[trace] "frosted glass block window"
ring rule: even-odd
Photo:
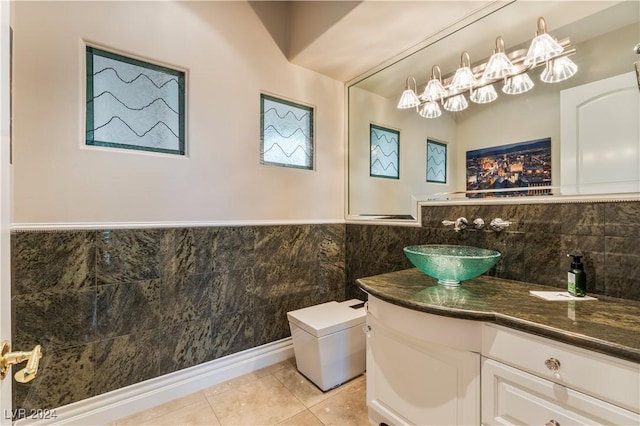
[[[313,127],[313,108],[263,94],[261,94],[261,164],[273,165],[306,169],[313,169],[314,160]]]
[[[149,63],[87,46],[86,51],[86,145],[121,148],[185,155],[185,72]]]
[[[370,125],[370,176],[375,177],[379,177],[395,179],[399,179],[399,142],[400,138],[399,131],[371,124]]]
[[[442,183],[446,183],[447,152],[447,146],[446,144],[429,139],[427,139],[427,167],[426,180],[427,182]]]

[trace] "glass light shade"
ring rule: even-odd
[[[505,53],[504,41],[502,37],[498,36],[495,43],[495,49],[493,54],[490,58],[483,72],[482,79],[485,82],[502,79],[515,73],[514,65]]]
[[[488,85],[479,88],[473,91],[470,96],[470,100],[476,103],[480,104],[484,104],[492,102],[497,99],[498,96],[495,89],[492,85]]]
[[[460,92],[469,89],[479,82],[478,81],[473,74],[469,66],[463,67],[457,69],[451,82],[449,88],[450,91],[455,92]]]
[[[502,88],[502,92],[506,94],[513,95],[524,93],[530,90],[534,87],[534,83],[528,75],[525,73],[508,78]]]
[[[498,52],[493,54],[490,58],[484,71],[482,76],[482,80],[487,81],[498,80],[507,77],[515,72],[514,66],[507,56],[504,52]]]
[[[422,99],[429,101],[434,101],[443,99],[446,95],[446,90],[440,81],[440,80],[433,78],[427,84],[422,95]]]
[[[456,96],[451,97],[446,100],[443,106],[447,111],[456,112],[464,110],[468,107],[468,103],[464,95],[461,94]]]
[[[420,103],[420,101],[414,90],[408,88],[404,90],[397,106],[398,109],[405,109],[417,107]]]
[[[461,55],[460,67],[456,71],[454,75],[448,88],[450,92],[461,92],[471,88],[478,83],[478,81],[473,74],[470,67],[470,60],[468,52],[463,51]]]
[[[437,102],[433,101],[427,101],[419,110],[419,115],[425,118],[435,118],[440,117],[442,113],[440,107]]]
[[[533,39],[526,56],[524,60],[524,65],[528,67],[544,62],[562,53],[563,47],[548,34],[544,32]]]
[[[565,56],[550,60],[547,64],[541,75],[541,80],[546,83],[555,83],[567,80],[575,74],[578,68],[576,64],[567,57]]]

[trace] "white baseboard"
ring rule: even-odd
[[[292,339],[289,337],[284,339],[234,354],[202,364],[152,379],[54,409],[56,419],[25,419],[17,421],[14,425],[103,425],[162,404],[237,377],[269,366],[293,357]]]

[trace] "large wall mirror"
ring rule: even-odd
[[[549,186],[556,189],[543,193],[553,196],[587,195],[605,198],[613,194],[640,194],[640,91],[634,65],[640,58],[633,48],[640,42],[640,1],[516,1],[499,5],[424,43],[410,53],[372,71],[348,85],[348,219],[376,219],[417,220],[418,203],[431,199],[468,197],[467,152],[550,139]],[[468,52],[471,68],[487,62],[496,45],[496,37],[502,36],[507,54],[528,48],[536,32],[539,17],[544,17],[548,34],[567,45],[573,52],[568,56],[578,67],[577,73],[567,80],[554,83],[541,83],[542,65],[527,72],[535,86],[524,94],[508,95],[501,92],[503,81],[493,83],[499,98],[488,104],[469,103],[469,107],[459,112],[443,111],[439,118],[424,118],[414,109],[398,109],[397,105],[409,77],[410,84],[416,79],[416,92],[420,94],[432,75],[433,66],[438,65],[445,83],[460,66],[462,51]],[[602,82],[617,85],[608,93],[625,93],[624,102],[614,98],[604,110],[579,109],[586,104],[581,93],[599,89]],[[388,148],[373,139],[381,139],[380,127],[400,140],[391,140]],[[372,172],[373,162],[381,170],[388,170],[387,177]],[[616,136],[617,129],[625,129],[625,136]],[[582,127],[575,123],[576,109]],[[443,168],[429,171],[429,164]],[[512,202],[514,197],[505,197],[503,202]],[[591,98],[611,98],[595,94]],[[567,116],[567,104],[572,112]]]

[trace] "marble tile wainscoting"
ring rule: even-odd
[[[41,343],[44,352],[37,380],[25,385],[14,384],[14,409],[54,408],[290,336],[286,312],[331,300],[344,300],[345,280],[345,224],[294,225],[57,231],[12,232],[12,303],[13,347],[26,349]]]
[[[364,296],[355,283],[357,278],[414,267],[403,254],[402,247],[417,244],[456,244],[477,246],[501,251],[502,259],[488,274],[503,278],[546,285],[566,289],[566,275],[571,263],[566,254],[576,252],[583,254],[589,292],[640,301],[640,201],[623,202],[553,203],[549,204],[463,205],[429,206],[422,208],[422,227],[383,226],[348,224],[346,238],[347,298]],[[454,220],[459,217],[466,217],[470,223],[476,218],[481,218],[488,224],[494,217],[515,222],[501,232],[468,229],[458,232],[441,224],[443,219]]]
[[[640,301],[640,202],[443,206],[423,207],[421,227],[348,224],[297,225],[32,232],[12,232],[12,281],[13,347],[27,349],[42,343],[45,352],[37,380],[26,385],[14,384],[14,408],[54,408],[290,336],[285,312],[326,301],[365,297],[354,282],[358,278],[412,267],[402,252],[404,246],[416,244],[463,244],[498,249],[503,259],[488,273],[503,278],[564,288],[569,261],[565,254],[576,251],[583,252],[589,292]],[[462,217],[472,220],[480,216],[487,223],[496,216],[515,223],[501,232],[467,230],[457,233],[441,224],[441,220]]]

